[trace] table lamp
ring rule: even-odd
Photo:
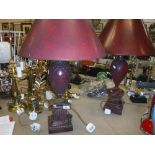
[[[107,54],[109,54],[118,55],[118,56],[112,63],[110,69],[112,77],[113,80],[115,84],[115,88],[113,89],[113,93],[110,94],[113,95],[117,98],[117,97],[114,92],[117,92],[118,97],[121,93],[123,94],[121,90],[118,94],[118,88],[119,85],[126,75],[128,71],[128,63],[124,60],[122,56],[150,56],[155,55],[155,50],[153,45],[142,20],[138,19],[112,19],[108,21],[99,37],[100,40]],[[113,103],[111,106],[113,107]],[[115,103],[112,101],[111,101],[111,102]],[[117,112],[116,108],[114,111],[116,110]]]
[[[57,97],[61,97],[68,88],[69,83],[71,78],[71,71],[70,66],[68,61],[87,60],[99,58],[105,56],[104,51],[102,45],[97,37],[89,20],[77,19],[43,19],[45,20],[37,19],[34,23],[25,40],[20,50],[19,55],[23,57],[31,58],[43,60],[52,60],[49,67],[49,72],[48,76],[50,83],[52,86],[53,90],[57,96]],[[63,131],[67,131],[72,130],[72,126],[70,123],[70,127],[66,127],[65,123],[60,125],[65,127],[63,129],[58,128],[50,129],[50,132]],[[59,113],[63,114],[63,116],[57,118],[61,119],[61,123],[65,121],[65,117],[69,114],[64,110],[66,109],[62,109],[58,111],[52,111],[56,115]],[[55,116],[52,119],[56,118]]]

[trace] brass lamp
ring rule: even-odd
[[[138,19],[112,19],[110,20],[109,20],[99,37],[104,49],[105,49],[107,54],[109,54],[118,55],[118,56],[112,63],[110,68],[112,76],[112,78],[115,84],[115,88],[113,89],[113,93],[110,95],[115,95],[114,98],[117,98],[118,95],[118,91],[123,94],[123,92],[117,88],[126,75],[128,71],[128,63],[124,60],[122,56],[150,56],[155,55],[155,50],[153,45],[149,36],[142,20]],[[114,102],[109,99],[109,104]],[[113,103],[111,108],[115,107]],[[119,102],[121,106],[122,103]],[[114,92],[116,92],[117,96]],[[118,106],[117,103],[116,106]],[[122,112],[118,113],[121,114],[121,113]]]
[[[22,57],[33,58],[43,60],[51,60],[48,77],[54,91],[58,98],[62,96],[67,89],[70,81],[71,75],[71,71],[70,66],[68,61],[85,60],[99,58],[104,56],[104,51],[102,46],[99,40],[98,40],[89,20],[74,19],[55,19],[41,20],[37,19],[34,23],[23,44],[19,53]],[[67,131],[74,130],[70,121],[70,115],[67,110],[57,108],[60,110],[53,110],[53,116],[52,118],[53,122],[48,123],[50,124],[54,123],[61,122],[62,124],[57,124],[57,127],[52,126],[51,133],[56,132]],[[58,120],[58,115],[60,116]],[[63,123],[68,122],[68,124]],[[62,125],[63,124],[63,128]]]

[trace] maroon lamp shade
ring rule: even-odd
[[[111,19],[113,20],[109,20],[99,37],[102,44],[104,48],[108,54],[122,55],[139,56],[150,56],[155,55],[155,50],[150,38],[148,34],[144,24],[142,20],[140,19]]]
[[[37,19],[34,23],[23,44],[19,53],[20,56],[46,60],[86,60],[98,58],[105,56],[103,48],[93,29],[89,20],[79,19],[45,19],[41,20]]]

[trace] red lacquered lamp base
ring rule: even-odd
[[[64,108],[67,103],[67,106],[71,106],[69,105],[68,105],[68,101],[61,99],[60,99],[64,93],[68,88],[69,82],[70,82],[71,74],[70,64],[66,61],[55,61],[51,62],[49,70],[49,80],[53,89],[54,93],[56,94],[58,98],[52,106],[52,115],[48,117],[48,122],[49,134],[60,132],[65,132],[74,130],[73,129],[72,122],[72,115],[67,111],[69,110],[65,109]]]
[[[110,112],[116,114],[121,115],[122,113],[124,102],[122,100],[123,94],[124,96],[124,91],[120,89],[115,87],[115,88],[109,90],[108,93],[108,99],[105,104],[103,108],[103,110],[108,109],[112,111]]]
[[[72,116],[67,110],[63,109],[54,109],[53,107],[52,112],[53,114],[52,115],[48,117],[48,126],[49,134],[51,134],[61,132],[66,132],[71,131],[73,130],[73,126],[71,120],[72,122]]]
[[[112,113],[114,113],[120,115],[122,114],[123,107],[124,103],[123,104],[122,98],[124,94],[123,90],[122,90],[119,88],[118,87],[119,85],[126,75],[128,71],[128,66],[127,62],[122,58],[124,57],[119,56],[114,60],[113,61],[110,68],[110,73],[111,71],[112,78],[115,84],[115,87],[114,88],[109,90],[108,94],[109,96],[107,101],[105,105],[104,106],[103,110],[106,109],[110,109]]]

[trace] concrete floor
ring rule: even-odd
[[[89,98],[85,96],[80,96],[80,99],[76,100],[76,99],[73,100],[72,105],[81,115],[85,122],[91,122],[96,125],[96,130],[91,134],[94,135],[140,135],[144,134],[140,129],[140,119],[142,115],[146,110],[146,104],[134,104],[136,103],[131,104],[127,96],[124,96],[126,102],[124,105],[124,107],[122,115],[110,114],[112,115],[105,115],[103,111],[100,107],[100,105],[101,99],[95,99]],[[43,111],[43,113],[39,114],[38,119],[34,122],[40,123],[41,125],[41,131],[38,133],[34,133],[30,130],[30,126],[33,122],[34,121],[30,121],[27,114],[24,114],[19,118],[17,114],[9,112],[8,113],[7,106],[8,100],[0,99],[0,106],[2,106],[2,110],[0,110],[0,116],[9,115],[16,121],[15,126],[13,134],[16,135],[48,135],[48,126],[47,119],[50,114],[51,116],[51,111]],[[69,111],[73,116],[73,121],[72,119],[73,127],[73,131],[70,132],[58,133],[54,135],[92,135],[86,131],[84,126],[77,116],[73,111]],[[22,124],[19,123],[21,122]]]

